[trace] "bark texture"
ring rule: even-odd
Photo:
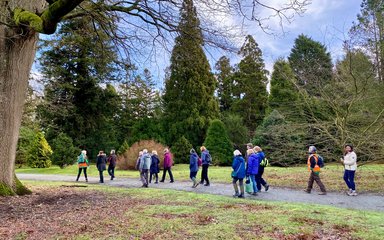
[[[31,68],[35,55],[38,34],[34,31],[22,26],[17,27],[12,20],[12,10],[18,7],[33,12],[41,12],[47,2],[43,0],[7,0],[9,1],[0,0],[0,91],[0,184],[4,189],[8,188],[13,191],[10,193],[0,193],[0,195],[6,195],[18,192],[18,182],[14,174],[15,156],[20,124],[21,123],[22,109],[26,95],[28,81]]]

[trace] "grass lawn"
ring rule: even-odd
[[[292,167],[267,167],[263,177],[273,186],[285,187],[297,189],[305,189],[309,175],[307,167],[303,165],[304,166]],[[361,192],[372,192],[384,194],[384,164],[373,164],[359,167],[356,176],[357,191]],[[343,191],[347,190],[343,178],[344,168],[339,164],[328,164],[322,169],[321,178],[328,191]],[[16,170],[17,173],[30,173],[53,174],[77,175],[77,166],[73,165],[63,169],[56,166],[46,169],[41,169],[21,168]],[[209,177],[212,182],[220,182],[224,183],[232,181],[231,180],[230,174],[232,170],[230,167],[221,167],[211,166],[209,169]],[[185,164],[178,164],[173,167],[172,171],[176,180],[189,180],[189,166]],[[116,170],[115,176],[120,177],[138,177],[138,171],[134,171]],[[88,172],[90,176],[99,176],[96,167],[92,164]],[[160,172],[160,178],[162,173]]]
[[[384,213],[344,209],[315,205],[259,201],[252,201],[241,199],[235,199],[228,197],[160,189],[134,189],[116,188],[96,185],[84,187],[59,182],[51,183],[24,181],[27,186],[33,190],[34,194],[30,196],[20,197],[0,197],[0,207],[3,222],[7,223],[7,227],[0,227],[0,238],[9,239],[80,239],[84,240],[93,239],[382,239],[384,232]]]

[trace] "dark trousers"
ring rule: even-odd
[[[355,191],[355,184],[354,179],[355,175],[355,171],[351,170],[345,170],[344,175],[344,180],[349,188],[349,189],[353,189],[351,190]]]
[[[148,186],[149,180],[148,182],[149,173],[149,169],[142,169],[141,174],[140,173],[141,180],[143,184],[143,186]]]
[[[109,165],[108,168],[108,173],[111,177],[111,181],[114,177],[115,178],[114,172],[115,168],[115,166],[113,166]]]
[[[152,179],[153,174],[156,179],[156,184],[158,181],[158,173],[151,173],[150,176],[149,183],[151,183]]]
[[[311,172],[310,177],[308,181],[308,185],[307,190],[309,192],[312,190],[314,181],[316,181],[316,182],[320,188],[320,189],[322,192],[326,192],[326,191],[325,187],[321,181],[320,176],[316,174],[312,171]]]
[[[169,168],[165,168],[163,169],[163,173],[162,177],[161,182],[164,182],[166,175],[167,170],[170,177],[170,181],[172,182],[174,181],[173,176],[171,169],[171,167],[167,167]]]
[[[85,178],[87,181],[87,168],[79,168],[78,171],[78,173],[76,181],[78,181],[82,171],[83,169]]]
[[[192,180],[196,178],[197,174],[197,172],[190,172],[190,179]]]
[[[260,166],[259,166],[258,173],[256,176],[257,188],[260,192],[261,188],[261,185],[265,187],[266,186],[268,185],[266,181],[262,178],[262,176],[264,172],[264,167]]]
[[[103,171],[99,171],[99,173],[100,181],[98,182],[103,183],[104,183]]]
[[[239,194],[239,188],[240,186],[240,194],[243,195],[244,195],[244,189],[243,178],[240,178],[234,177],[232,182],[234,187],[235,193],[235,194]],[[237,182],[239,182],[239,187],[237,184]]]
[[[208,170],[209,164],[203,164],[202,167],[201,179],[201,183],[204,183],[205,180],[206,184],[210,184],[208,177]]]

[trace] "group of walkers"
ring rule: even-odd
[[[262,149],[258,146],[253,147],[249,142],[247,149],[245,159],[239,150],[233,151],[232,174],[232,182],[235,192],[233,197],[244,198],[246,192],[252,195],[256,195],[264,187],[265,191],[269,191],[269,185],[263,178],[264,169],[268,165],[268,161]],[[208,176],[208,170],[212,160],[209,152],[205,146],[200,147],[201,154],[200,158],[194,148],[190,149],[190,178],[193,183],[192,188],[196,188],[200,184],[206,186],[210,186],[210,182]],[[140,173],[141,182],[146,189],[153,179],[155,184],[159,183],[160,160],[156,150],[152,150],[151,155],[146,148],[139,152],[136,164],[136,168]],[[351,144],[346,144],[344,150],[344,155],[340,160],[345,169],[343,178],[349,189],[346,195],[353,196],[357,196],[356,188],[354,180],[357,167],[357,157]],[[309,155],[307,161],[308,169],[310,173],[307,187],[304,191],[310,194],[313,187],[313,183],[316,182],[320,188],[319,195],[326,195],[326,189],[320,178],[320,169],[323,165],[323,160],[321,156],[317,154],[317,150],[315,146],[310,146],[308,150]],[[113,181],[115,177],[114,172],[117,158],[114,150],[112,150],[108,158],[102,150],[98,153],[96,165],[99,172],[100,183],[104,183],[103,171],[107,170],[106,166],[108,163],[108,173]],[[163,174],[160,182],[164,182],[168,171],[170,179],[170,184],[174,182],[173,174],[171,169],[173,164],[172,156],[168,148],[164,148]],[[89,165],[85,150],[83,150],[78,158],[78,173],[76,181],[78,181],[83,170],[86,182],[88,182],[87,173],[87,169]],[[197,181],[197,175],[200,167],[202,167],[201,180]],[[245,191],[244,180],[244,178],[248,187]]]

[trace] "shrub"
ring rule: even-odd
[[[230,165],[232,161],[232,157],[233,147],[231,142],[229,138],[223,122],[217,119],[211,122],[207,132],[207,136],[204,143],[205,146],[209,151],[212,157],[213,164],[224,165]]]
[[[241,116],[234,114],[225,114],[222,118],[223,124],[224,122],[229,137],[232,143],[238,148],[240,148],[250,141],[249,139],[249,135],[247,127],[243,124],[243,120]]]
[[[52,163],[50,159],[50,158],[52,154],[52,150],[50,146],[46,140],[42,132],[38,132],[36,135],[30,150],[30,154],[28,154],[27,162],[28,166],[32,167],[33,168],[48,168],[50,167]]]
[[[129,149],[129,145],[127,141],[125,139],[122,145],[121,145],[117,153],[118,154],[120,155],[124,153]]]
[[[71,138],[67,135],[64,133],[60,133],[52,142],[52,151],[53,149],[52,160],[53,164],[60,166],[60,168],[63,168],[64,166],[73,164],[76,160],[76,157],[78,153],[78,149],[77,148],[73,146],[73,142]]]
[[[153,140],[143,140],[133,144],[129,149],[122,154],[118,155],[117,166],[120,169],[125,170],[129,170],[127,169],[133,170],[135,169],[136,161],[138,157],[139,152],[143,150],[143,149],[147,149],[150,154],[153,150],[157,150],[160,161],[160,168],[163,165],[164,153],[163,151],[166,146]]]
[[[20,130],[17,148],[15,164],[19,166],[20,167],[25,164],[26,164],[31,150],[31,148],[35,139],[36,133],[34,130],[26,127],[21,127]]]
[[[190,149],[193,147],[191,143],[183,136],[177,141],[176,141],[172,147],[172,152],[174,155],[174,162],[177,163],[189,163],[189,159]]]

